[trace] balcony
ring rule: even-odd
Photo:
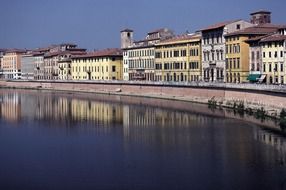
[[[212,66],[216,66],[216,62],[214,61],[209,61],[209,65]]]

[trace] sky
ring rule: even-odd
[[[272,23],[281,24],[286,24],[286,0],[183,0],[0,0],[0,16],[1,20],[0,35],[0,48],[25,48],[30,49],[40,47],[45,47],[51,44],[68,43],[74,43],[81,47],[89,50],[120,47],[120,31],[126,28],[134,29],[134,36],[136,40],[143,39],[148,32],[160,28],[170,28],[177,34],[185,33],[186,31],[193,32],[200,29],[218,22],[236,19],[250,20],[249,13],[262,9],[272,11]]]

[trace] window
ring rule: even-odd
[[[251,71],[254,71],[255,66],[253,62],[251,65]]]
[[[280,52],[280,57],[283,57],[283,51]]]
[[[274,53],[274,57],[277,58],[278,54],[276,50]]]
[[[265,52],[263,52],[263,58],[267,57],[266,56]]]
[[[236,69],[236,59],[234,57],[233,62],[233,68]]]
[[[186,55],[186,50],[182,50],[181,52],[181,56],[185,57]]]
[[[161,52],[156,52],[155,54],[155,58],[161,58]]]
[[[240,53],[240,44],[237,44],[237,53]]]
[[[254,61],[255,59],[255,54],[252,50],[251,55],[251,60]]]
[[[269,52],[269,58],[271,58],[271,52]]]
[[[256,53],[256,59],[259,59],[260,57],[260,52],[258,50]]]
[[[269,65],[269,72],[272,72],[272,66],[270,62]]]
[[[278,70],[278,64],[276,62],[275,65],[274,72],[277,72]]]
[[[112,72],[116,72],[116,66],[112,66]]]
[[[179,51],[174,51],[174,57],[179,57]]]
[[[240,24],[237,24],[236,27],[237,30],[240,30],[241,26]]]
[[[264,62],[263,65],[263,72],[266,72],[266,66]]]
[[[284,70],[283,66],[284,67],[283,63],[282,62],[280,65],[280,71],[283,72]]]
[[[240,66],[240,58],[237,58],[237,67],[239,70]]]

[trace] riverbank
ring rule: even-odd
[[[232,84],[210,83],[162,83],[154,82],[103,81],[46,81],[13,80],[9,81],[0,81],[0,88],[17,88],[30,89],[53,90],[73,92],[85,92],[101,94],[109,94],[125,96],[132,96],[153,98],[160,99],[176,100],[180,101],[191,102],[206,104],[213,108],[229,108],[239,111],[237,112],[245,111],[251,114],[257,114],[263,116],[269,116],[275,118],[279,118],[281,110],[286,107],[286,88],[283,86],[273,86],[250,84]]]

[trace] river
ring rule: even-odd
[[[286,189],[286,139],[285,135],[268,130],[261,124],[253,122],[249,119],[226,117],[226,110],[214,111],[203,105],[184,102],[144,98],[98,95],[87,93],[69,93],[45,91],[0,89],[0,189],[6,190],[29,189],[133,189],[266,189]]]

